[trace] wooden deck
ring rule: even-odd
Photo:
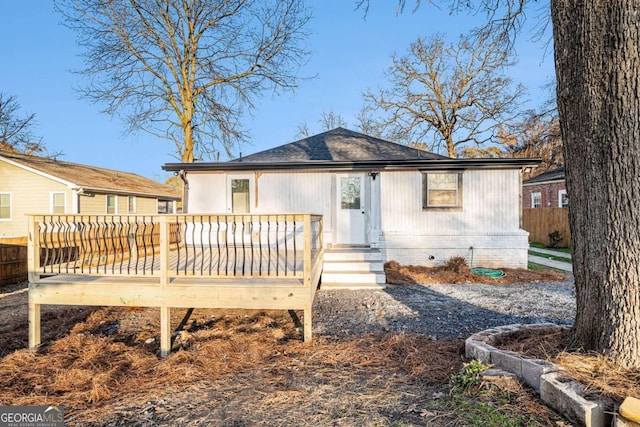
[[[167,355],[170,350],[171,326],[169,322],[170,308],[225,308],[303,310],[303,337],[306,342],[312,338],[312,322],[311,309],[323,267],[322,217],[308,214],[278,215],[277,220],[292,222],[297,225],[281,228],[286,230],[283,235],[264,236],[265,245],[261,235],[251,241],[230,245],[227,238],[213,239],[210,232],[196,244],[189,245],[182,243],[188,240],[185,236],[175,239],[175,233],[182,233],[201,216],[175,215],[152,217],[153,229],[159,228],[159,238],[150,251],[134,241],[141,239],[128,239],[133,247],[122,249],[126,236],[111,235],[98,244],[85,244],[73,233],[54,231],[55,235],[44,236],[41,230],[60,230],[59,224],[68,222],[66,229],[79,228],[79,222],[92,220],[77,216],[32,216],[29,238],[29,346],[35,349],[40,343],[40,306],[46,304],[108,306],[159,307],[161,314],[161,355]],[[216,220],[220,223],[267,221],[274,216],[217,216]],[[124,220],[120,215],[116,221],[131,223],[139,221],[139,217],[129,216]],[[102,215],[97,223],[108,224],[112,217]],[[56,228],[42,223],[56,224]]]

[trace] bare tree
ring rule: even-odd
[[[546,113],[541,113],[534,111],[528,111],[521,120],[508,127],[503,132],[499,134],[499,138],[505,147],[505,154],[510,157],[531,158],[539,158],[543,161],[532,173],[539,174],[564,165],[563,147],[560,129],[559,119],[556,112]]]
[[[78,33],[78,44],[84,48],[85,68],[79,72],[87,76],[87,84],[80,90],[87,99],[105,105],[104,112],[126,118],[129,131],[142,130],[174,142],[176,151],[183,162],[192,162],[195,154],[209,156],[224,149],[228,156],[235,145],[247,136],[239,120],[244,111],[253,109],[255,98],[266,90],[292,89],[297,86],[297,72],[307,53],[299,46],[306,35],[304,28],[310,17],[301,0],[132,0],[114,1],[92,0],[56,0],[56,9],[63,15],[66,25]]]
[[[330,130],[339,127],[344,127],[348,126],[343,116],[332,111],[322,112],[321,117],[319,121],[320,124],[324,130]]]
[[[480,146],[486,143],[496,141],[495,135],[499,128],[516,117],[524,91],[524,86],[514,84],[504,73],[507,67],[512,64],[508,56],[498,43],[488,39],[483,40],[461,37],[457,44],[446,44],[442,35],[436,35],[429,39],[419,39],[410,46],[408,54],[402,57],[392,56],[392,65],[386,73],[393,86],[389,89],[381,89],[377,92],[368,91],[364,96],[370,107],[384,111],[386,115],[382,121],[394,139],[426,143],[431,151],[439,152],[441,148],[451,157],[457,157],[465,146],[473,145]]]
[[[637,235],[640,228],[640,167],[639,163],[640,143],[640,81],[637,77],[640,58],[640,22],[637,18],[638,0],[598,0],[579,2],[568,0],[551,0],[550,16],[553,27],[559,121],[563,144],[567,187],[571,202],[569,212],[577,308],[572,334],[573,346],[606,354],[621,366],[640,369],[640,240]],[[450,0],[454,7],[475,7],[488,13],[488,23],[476,33],[481,37],[491,34],[499,36],[505,48],[510,49],[523,21],[526,9],[536,3],[528,0]]]
[[[295,137],[298,138],[305,138],[311,135],[311,133],[307,123],[303,122],[296,126],[298,127],[297,128]]]
[[[45,150],[42,143],[38,138],[37,142],[32,132],[32,128],[35,123],[35,114],[31,113],[25,113],[24,115],[20,113],[21,107],[15,96],[5,94],[0,91],[0,149],[2,150],[22,152],[28,154],[40,153]]]
[[[385,133],[386,128],[385,125],[372,116],[371,111],[367,107],[363,107],[356,116],[356,123],[355,127],[361,133],[379,138],[383,138]]]
[[[318,123],[321,127],[321,132],[330,130],[339,127],[347,127],[348,125],[346,121],[343,116],[331,110],[328,111],[323,111],[319,120],[318,119]],[[300,138],[304,138],[310,136],[311,132],[307,122],[302,122],[297,127],[296,137]]]

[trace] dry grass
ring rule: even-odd
[[[403,266],[394,261],[386,262],[385,269],[387,283],[399,285],[408,284],[440,284],[475,283],[498,284],[528,283],[539,282],[549,282],[566,280],[566,275],[552,270],[545,270],[509,269],[505,268],[500,269],[505,273],[504,277],[496,279],[484,276],[473,274],[467,264],[461,264],[459,260],[453,259],[448,264],[439,267]]]
[[[604,355],[569,350],[569,332],[545,333],[543,330],[533,332],[522,332],[513,335],[496,344],[500,348],[516,351],[530,357],[548,360],[562,367],[567,376],[574,378],[585,387],[584,391],[585,395],[599,395],[609,399],[619,404],[629,395],[640,399],[640,371],[627,369],[616,364]]]
[[[320,338],[309,344],[300,343],[299,335],[284,312],[255,312],[213,313],[213,322],[211,312],[202,313],[174,345],[174,352],[164,360],[156,356],[157,344],[148,345],[141,341],[131,342],[126,325],[134,319],[137,325],[130,325],[145,330],[145,323],[154,323],[155,310],[105,308],[94,312],[86,321],[77,325],[68,336],[58,339],[37,353],[21,349],[5,357],[0,364],[0,403],[4,405],[64,405],[67,412],[81,424],[103,422],[110,406],[125,399],[128,405],[141,405],[158,396],[172,394],[207,383],[210,390],[233,390],[239,381],[252,383],[250,388],[264,391],[263,406],[256,406],[252,411],[268,410],[273,404],[309,405],[302,391],[321,393],[326,407],[332,403],[346,414],[354,407],[362,408],[363,400],[380,405],[397,405],[404,392],[415,395],[415,383],[424,388],[446,384],[450,375],[458,370],[461,364],[462,342],[432,340],[426,337],[413,335],[361,336],[335,341]],[[101,325],[113,325],[116,320],[122,329],[113,333],[111,326],[101,329]],[[335,393],[335,387],[347,390],[346,394]],[[324,395],[333,389],[335,396]],[[102,329],[111,335],[101,335]],[[156,329],[154,324],[146,329]]]
[[[23,317],[10,318],[0,326],[4,332],[0,344],[0,405],[64,405],[69,425],[256,425],[257,420],[278,420],[277,425],[456,425],[466,425],[456,405],[470,405],[467,412],[484,411],[476,406],[479,401],[503,413],[526,417],[533,413],[542,425],[558,417],[521,389],[504,392],[465,397],[440,405],[442,392],[448,392],[449,377],[462,366],[463,342],[431,339],[420,335],[360,335],[339,339],[316,337],[312,343],[301,343],[301,334],[285,311],[196,310],[184,329],[175,338],[172,354],[163,360],[158,357],[159,310],[136,308],[61,308],[43,313],[44,345],[36,352],[26,351],[26,323]],[[452,276],[451,271],[397,266],[395,271],[405,280],[428,283],[425,275],[444,284],[464,282],[467,273],[464,266],[455,265],[459,272]],[[178,325],[185,310],[172,310],[172,325]],[[536,272],[522,281],[561,279],[550,279]],[[13,309],[8,305],[0,318]],[[523,271],[510,277],[525,277]]]

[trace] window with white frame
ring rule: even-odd
[[[423,174],[423,209],[437,208],[456,209],[462,207],[462,172],[427,172]]]
[[[66,194],[63,192],[52,192],[51,195],[51,203],[50,212],[54,214],[62,214],[66,213]]]
[[[136,197],[134,196],[128,196],[127,203],[128,203],[127,208],[127,212],[130,214],[135,214],[136,212]]]
[[[117,212],[117,196],[115,195],[106,195],[106,214],[116,214]]]
[[[539,192],[532,192],[531,195],[531,207],[534,208],[541,208],[542,206],[542,202],[541,193]]]
[[[569,205],[569,198],[566,190],[559,190],[558,195],[558,206],[560,207],[567,208]]]
[[[0,193],[0,220],[11,220],[11,193]]]

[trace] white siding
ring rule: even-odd
[[[333,202],[332,189],[332,179],[335,175],[331,173],[281,172],[267,172],[255,173],[234,173],[228,174],[234,178],[245,176],[251,180],[252,193],[250,203],[251,214],[292,213],[305,213],[322,214],[325,234],[326,239],[330,237],[332,220],[331,207]],[[227,202],[227,193],[229,189],[227,173],[190,173],[188,177],[189,187],[188,213],[207,213],[222,214],[229,213]]]
[[[465,171],[463,175],[463,206],[461,212],[426,210],[422,210],[422,175],[419,171],[396,172],[381,172],[381,227],[383,231],[392,232],[408,231],[413,232],[419,230],[439,234],[484,231],[508,231],[519,230],[519,172],[515,170],[479,170],[475,171]]]
[[[264,173],[259,177],[257,186],[258,200],[258,213],[272,213],[276,212],[295,213],[319,213],[329,216],[332,202],[331,183],[333,174],[329,173]]]
[[[417,171],[382,171],[375,182],[380,188],[379,246],[386,261],[395,260],[403,264],[432,265],[442,264],[453,256],[462,256],[470,260],[473,246],[474,266],[497,267],[527,267],[528,233],[519,229],[520,205],[520,172],[516,170],[477,170],[463,172],[463,206],[461,211],[422,210],[422,174]],[[332,210],[335,205],[335,173],[323,172],[250,172],[230,174],[235,178],[245,176],[252,180],[251,213],[258,214],[285,213],[307,213],[322,214],[324,218],[325,243],[331,243],[335,218]],[[226,173],[189,173],[189,213],[228,213],[227,200],[228,178]],[[372,212],[373,227],[378,225],[378,217]]]
[[[189,173],[188,178],[188,213],[200,213],[223,214],[227,213],[226,208],[226,175],[223,173]]]
[[[380,246],[385,260],[395,260],[402,264],[426,265],[441,265],[454,256],[463,256],[469,263],[473,252],[473,266],[516,268],[527,268],[528,233],[519,229],[520,219],[520,174],[518,170],[475,170],[463,172],[463,205],[461,211],[448,211],[426,210],[422,209],[422,174],[417,171],[381,173],[381,231]]]

